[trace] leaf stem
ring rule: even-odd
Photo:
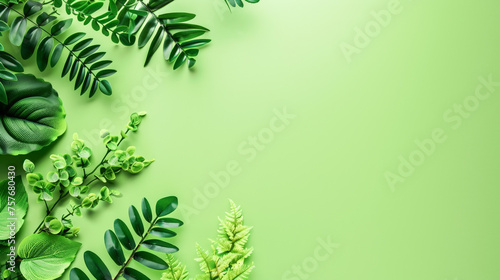
[[[35,234],[39,232],[41,228],[42,227],[45,220],[45,218],[47,218],[55,208],[62,200],[64,198],[70,193],[66,191],[67,192],[61,193],[61,194],[54,204],[48,210],[46,214],[36,229],[33,233]]]
[[[111,149],[107,148],[107,151],[103,157],[100,163],[89,173],[85,176],[83,178],[84,180],[94,173],[105,161],[107,157],[112,151]],[[117,147],[119,147],[122,142],[125,138],[122,136],[120,136],[121,138],[117,144]],[[127,129],[125,132],[125,134],[128,134],[129,130],[130,131],[127,127]],[[97,177],[96,178],[97,180]]]
[[[132,252],[128,259],[127,260],[122,266],[118,272],[113,278],[113,280],[115,280],[122,275],[126,267],[129,265],[133,258],[135,254],[138,250],[147,237],[150,233],[159,218],[160,217],[156,217],[151,223],[148,229],[144,234],[139,242]]]

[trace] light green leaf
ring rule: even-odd
[[[81,245],[81,244],[61,236],[57,235],[49,235],[45,233],[35,234],[26,237],[20,244],[18,250],[19,257],[23,259],[20,266],[21,272],[25,278],[32,280],[49,280],[59,278],[73,261]]]
[[[26,193],[24,184],[22,182],[21,176],[17,176],[13,179],[15,187],[15,195],[13,196],[14,200],[8,198],[12,197],[9,193],[9,185],[12,185],[12,183],[9,184],[9,179],[4,180],[0,182],[0,240],[5,240],[9,238],[10,234],[10,228],[7,226],[12,222],[11,218],[17,218],[16,222],[15,231],[16,234],[24,224],[24,218],[27,212],[28,208],[28,198]],[[11,211],[9,211],[8,207],[8,201],[15,201],[15,216],[11,215]]]

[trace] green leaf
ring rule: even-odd
[[[45,233],[34,234],[27,237],[19,244],[18,253],[19,257],[23,259],[20,265],[20,270],[24,277],[28,279],[44,279],[49,280],[59,278],[73,261],[81,245],[81,244],[73,241],[62,236],[56,235],[49,235]]]
[[[56,65],[60,58],[62,53],[63,47],[63,45],[62,44],[58,44],[54,49],[52,53],[51,59],[50,62],[51,67],[54,67]]]
[[[9,101],[8,105],[0,104],[0,154],[8,154],[13,155],[26,154],[40,149],[48,145],[64,133],[66,129],[65,112],[56,91],[52,88],[51,84],[40,79],[36,79],[33,75],[17,74],[18,81],[3,81]]]
[[[155,255],[148,252],[140,251],[141,252],[136,252],[133,256],[134,260],[150,268],[157,270],[164,270],[168,268],[168,265],[162,259]]]
[[[36,21],[39,26],[44,26],[57,19],[55,16],[51,16],[45,12],[43,12],[38,16],[37,17]],[[35,27],[36,29],[36,26]]]
[[[100,9],[101,9],[104,4],[104,2],[94,2],[84,9],[83,12],[86,15],[90,15],[94,13]]]
[[[71,35],[64,41],[64,45],[66,45],[68,46],[73,44],[77,42],[81,39],[87,34],[83,32],[79,32]]]
[[[5,22],[1,20],[0,21],[0,32],[2,32],[6,31],[10,29],[9,25]]]
[[[158,18],[161,19],[166,20],[166,23],[176,23],[185,22],[193,19],[197,16],[195,14],[189,13],[185,13],[182,12],[178,13],[168,13],[159,15]]]
[[[177,233],[173,231],[169,230],[165,228],[157,227],[156,227],[151,230],[150,234],[153,235],[160,237],[167,238],[173,237],[177,235]]]
[[[35,14],[36,13],[41,10],[43,6],[41,3],[33,1],[28,1],[24,6],[23,11],[25,16],[28,17]]]
[[[46,68],[48,64],[48,60],[51,53],[51,51],[53,47],[54,39],[51,37],[45,37],[41,41],[37,51],[37,65],[40,71],[44,71]]]
[[[179,227],[183,225],[183,222],[177,219],[173,218],[162,218],[157,221],[156,226],[167,228],[172,228]]]
[[[106,80],[102,80],[99,84],[99,88],[103,94],[108,95],[108,96],[112,94],[112,89],[110,83]]]
[[[147,222],[151,223],[153,217],[152,216],[152,212],[151,207],[147,199],[145,198],[143,198],[141,203],[141,207],[143,215],[143,216]]]
[[[8,179],[0,181],[0,219],[1,223],[0,230],[0,240],[5,240],[9,238],[11,229],[8,226],[9,218],[17,218],[16,222],[15,233],[16,233],[20,230],[24,223],[24,219],[28,209],[28,199],[26,191],[22,181],[21,176],[15,176],[13,180],[15,188],[15,195],[13,196],[14,200],[16,204],[15,206],[16,210],[14,216],[12,216],[8,208],[9,197],[12,197],[9,193],[9,185],[12,185],[12,183],[9,184],[10,180]]]
[[[110,76],[116,73],[118,71],[111,69],[106,69],[101,71],[96,74],[96,77],[100,79],[101,78],[109,77]]]
[[[63,77],[68,74],[70,70],[72,65],[73,60],[73,56],[71,53],[69,54],[62,71],[61,77]]]
[[[124,278],[128,280],[149,280],[149,278],[140,272],[136,270],[129,267],[125,268],[123,275]]]
[[[114,222],[114,229],[116,233],[117,237],[122,245],[127,249],[129,250],[133,250],[135,248],[136,244],[129,229],[123,221],[117,218]]]
[[[151,250],[157,251],[163,253],[173,253],[179,251],[179,248],[178,248],[174,245],[164,241],[156,239],[149,239],[145,241],[144,241],[142,245],[140,245]]]
[[[20,46],[24,37],[26,33],[27,24],[27,20],[22,17],[18,17],[13,20],[11,27],[9,35],[9,39],[12,44],[16,46]]]
[[[51,30],[51,34],[52,36],[56,36],[61,34],[65,31],[70,27],[72,23],[72,19],[65,19],[67,20],[63,20],[52,26]]]
[[[99,61],[93,64],[90,68],[91,71],[98,70],[104,68],[108,66],[113,62],[109,60],[101,60],[103,61]]]
[[[113,231],[109,230],[106,230],[104,240],[106,249],[109,255],[116,264],[120,266],[124,264],[125,260],[125,257],[121,246],[119,242],[117,237]]]
[[[111,274],[101,259],[94,253],[90,251],[86,251],[84,254],[84,260],[87,267],[91,274],[98,280],[112,280]]]
[[[144,26],[140,35],[138,39],[138,48],[142,48],[147,44],[158,25],[155,17],[151,16],[148,20]]]
[[[179,67],[183,65],[187,58],[186,54],[183,52],[179,54],[178,58],[177,58],[173,68],[175,70],[179,68]]]
[[[79,55],[78,56],[82,59],[92,54],[98,50],[100,46],[101,45],[94,45],[90,46],[81,51]]]
[[[105,54],[105,52],[100,52],[92,54],[85,59],[84,64],[86,64],[87,65],[95,62],[102,58]]]
[[[28,59],[32,56],[39,41],[41,37],[41,33],[42,33],[41,29],[37,27],[33,27],[28,30],[28,31],[26,35],[23,40],[21,47],[21,57],[24,59]]]
[[[161,199],[157,201],[156,206],[156,215],[159,217],[165,216],[173,212],[178,206],[178,201],[177,197],[173,196],[169,196]]]
[[[0,51],[0,63],[2,63],[5,68],[11,71],[16,72],[22,72],[25,70],[24,69],[20,62],[11,55],[9,53],[2,51]]]
[[[156,34],[151,43],[144,66],[147,66],[149,63],[152,57],[159,47],[163,38],[165,35],[165,31],[161,28],[159,28]]]
[[[71,269],[69,277],[70,280],[90,280],[84,272],[78,268],[74,268],[72,269]]]
[[[182,43],[181,46],[184,49],[194,48],[198,48],[203,46],[207,44],[212,40],[209,39],[195,39],[197,40],[193,40],[186,42]]]
[[[88,38],[79,42],[73,47],[72,51],[76,52],[81,50],[88,46],[93,40],[92,38]]]
[[[142,236],[142,235],[144,232],[144,227],[142,221],[138,212],[135,206],[131,205],[129,208],[129,218],[133,228],[137,235]]]
[[[0,82],[0,103],[5,104],[9,103],[8,102],[8,99],[6,91],[2,82]]]
[[[17,81],[17,76],[13,73],[9,71],[5,70],[0,70],[0,79],[2,79],[12,81]]]

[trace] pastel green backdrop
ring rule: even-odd
[[[174,242],[182,249],[179,255],[194,276],[199,269],[193,259],[195,242],[208,247],[208,238],[215,238],[218,217],[227,210],[229,198],[242,205],[247,224],[254,226],[251,240],[256,268],[250,279],[435,280],[500,279],[498,264],[500,253],[499,200],[500,196],[498,112],[500,101],[498,84],[484,81],[500,81],[500,41],[497,36],[499,2],[494,0],[472,1],[325,1],[265,1],[229,12],[221,0],[180,0],[171,5],[171,11],[188,11],[198,14],[196,22],[211,28],[213,43],[202,51],[194,71],[182,69],[173,73],[158,54],[148,68],[142,69],[146,51],[112,45],[107,38],[93,34],[104,47],[119,73],[111,78],[115,94],[89,99],[72,92],[72,83],[58,78],[62,64],[54,72],[38,73],[33,60],[26,62],[27,70],[51,82],[60,94],[67,112],[68,132],[52,146],[28,156],[46,173],[49,167],[48,154],[67,152],[74,131],[97,148],[99,128],[118,130],[126,123],[129,112],[145,110],[149,113],[138,133],[128,138],[142,154],[157,161],[139,176],[119,178],[118,184],[123,196],[112,205],[73,221],[83,228],[78,240],[84,244],[81,251],[90,250],[104,254],[103,233],[117,217],[126,218],[129,204],[139,204],[143,195],[151,200],[168,195],[178,195],[182,212],[176,214],[187,221]],[[43,206],[32,204],[26,228],[40,220]],[[14,163],[20,170],[23,157],[1,157],[1,170]],[[215,180],[213,173],[223,177],[228,164],[232,170],[227,186]],[[277,121],[277,115],[289,114],[285,122]],[[74,264],[83,267],[81,253]],[[152,278],[161,274],[149,271]],[[76,23],[73,29],[85,28]]]

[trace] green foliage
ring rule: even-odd
[[[233,201],[230,201],[231,211],[227,213],[225,220],[219,219],[220,223],[217,240],[212,241],[211,252],[206,251],[197,244],[196,249],[198,256],[197,260],[203,273],[193,279],[202,280],[238,280],[247,279],[254,267],[253,263],[247,265],[246,261],[253,252],[253,248],[246,248],[251,228],[243,224],[243,217],[241,207],[237,206]],[[183,280],[188,279],[188,273],[185,266],[171,255],[167,255],[167,262],[169,268],[162,276],[162,280]]]
[[[127,172],[133,174],[137,174],[145,167],[149,166],[154,160],[146,160],[141,156],[134,156],[135,147],[131,146],[124,151],[117,149],[130,131],[136,131],[146,113],[139,114],[133,113],[125,131],[122,131],[120,136],[111,136],[108,131],[103,134],[103,143],[106,147],[107,151],[99,163],[90,172],[86,171],[92,164],[91,160],[94,154],[91,148],[87,146],[83,140],[75,133],[71,145],[72,154],[51,154],[50,159],[54,168],[45,175],[35,172],[35,164],[29,160],[25,160],[23,167],[27,173],[26,178],[34,193],[38,195],[38,200],[46,205],[47,214],[35,232],[46,232],[53,235],[76,236],[80,228],[72,226],[71,216],[78,216],[82,214],[81,209],[92,209],[97,207],[100,202],[112,203],[112,197],[121,194],[115,190],[111,190],[106,186],[102,186],[98,193],[89,192],[93,183],[106,183],[116,180],[116,176],[121,172]],[[70,203],[66,214],[59,219],[50,215],[56,205],[68,197],[74,197],[79,203]],[[56,192],[60,193],[57,199],[50,208],[48,202],[53,201],[56,196]]]
[[[94,278],[107,280],[116,279],[120,276],[129,279],[147,280],[149,278],[142,273],[128,266],[132,260],[152,269],[159,270],[165,270],[169,267],[166,262],[155,254],[149,251],[154,251],[162,253],[171,253],[179,251],[177,247],[160,239],[150,237],[154,236],[166,238],[175,236],[175,232],[169,230],[168,228],[177,227],[183,224],[180,220],[165,217],[173,212],[178,207],[178,201],[176,197],[170,196],[158,200],[156,204],[154,218],[149,201],[144,197],[141,204],[142,216],[149,225],[147,229],[144,228],[144,224],[137,208],[133,205],[129,207],[129,217],[132,228],[139,240],[136,242],[128,226],[121,219],[116,219],[114,223],[114,230],[108,229],[104,235],[104,244],[109,256],[118,267],[114,278],[109,269],[98,255],[90,251],[84,252],[84,258],[87,269]],[[73,268],[70,273],[70,280],[89,279],[87,275],[79,268]],[[140,250],[142,247],[149,250]],[[166,232],[172,233],[168,235],[164,234]],[[128,255],[127,259],[125,256],[126,251]]]
[[[112,61],[99,61],[106,53],[98,52],[100,45],[90,45],[93,39],[83,39],[86,33],[80,32],[72,34],[64,41],[59,39],[60,35],[66,32],[72,23],[72,19],[58,20],[54,12],[49,14],[44,11],[43,3],[29,1],[21,5],[10,5],[0,4],[0,20],[8,24],[10,14],[15,14],[10,22],[9,40],[15,46],[20,47],[22,59],[28,59],[36,53],[36,62],[40,71],[44,71],[50,63],[51,68],[59,62],[63,52],[68,51],[62,73],[62,77],[69,75],[69,79],[75,83],[74,90],[80,89],[81,96],[88,91],[91,98],[99,90],[106,95],[112,95],[111,84],[105,78],[112,75],[117,71],[110,69],[105,69]],[[32,26],[27,30],[28,25]]]
[[[36,79],[33,75],[17,74],[17,81],[1,80],[8,97],[8,104],[0,104],[0,154],[8,154],[13,155],[26,154],[40,149],[50,144],[66,131],[65,113],[64,109],[56,91],[52,88],[51,84],[40,79]]]
[[[27,279],[40,279],[49,280],[58,278],[73,261],[81,245],[81,244],[60,236],[49,235],[44,233],[40,234],[34,234],[27,237],[19,244],[18,254],[22,261],[20,265],[20,269],[23,276]]]
[[[0,42],[0,104],[8,104],[8,97],[7,92],[3,83],[4,80],[9,81],[17,81],[17,77],[15,73],[24,72],[24,69],[22,65],[18,60],[8,53],[3,50],[3,46]],[[0,20],[0,37],[2,32],[9,29],[8,25],[4,22]]]
[[[25,189],[25,187],[20,176],[13,177],[9,175],[9,178],[0,182],[0,221],[4,221],[6,222],[16,217],[16,227],[14,232],[17,233],[24,224],[24,218],[28,210],[28,198]],[[7,240],[10,236],[10,228],[5,224],[0,227],[0,240]],[[9,210],[9,206],[15,208],[15,215]],[[10,184],[9,182],[15,182]]]
[[[199,52],[199,48],[209,43],[212,40],[199,38],[210,29],[201,26],[189,23],[196,15],[182,12],[170,13],[159,13],[159,11],[174,0],[115,0],[109,1],[109,5],[106,9],[98,2],[68,0],[59,0],[54,2],[57,8],[64,1],[66,5],[66,12],[74,15],[85,24],[90,24],[95,31],[101,30],[105,36],[110,36],[113,42],[129,46],[136,42],[139,48],[145,47],[149,44],[145,65],[149,64],[153,56],[162,45],[164,59],[173,64],[174,71],[187,62],[190,69],[196,62],[195,58]],[[106,10],[98,16],[93,16],[101,9]]]

